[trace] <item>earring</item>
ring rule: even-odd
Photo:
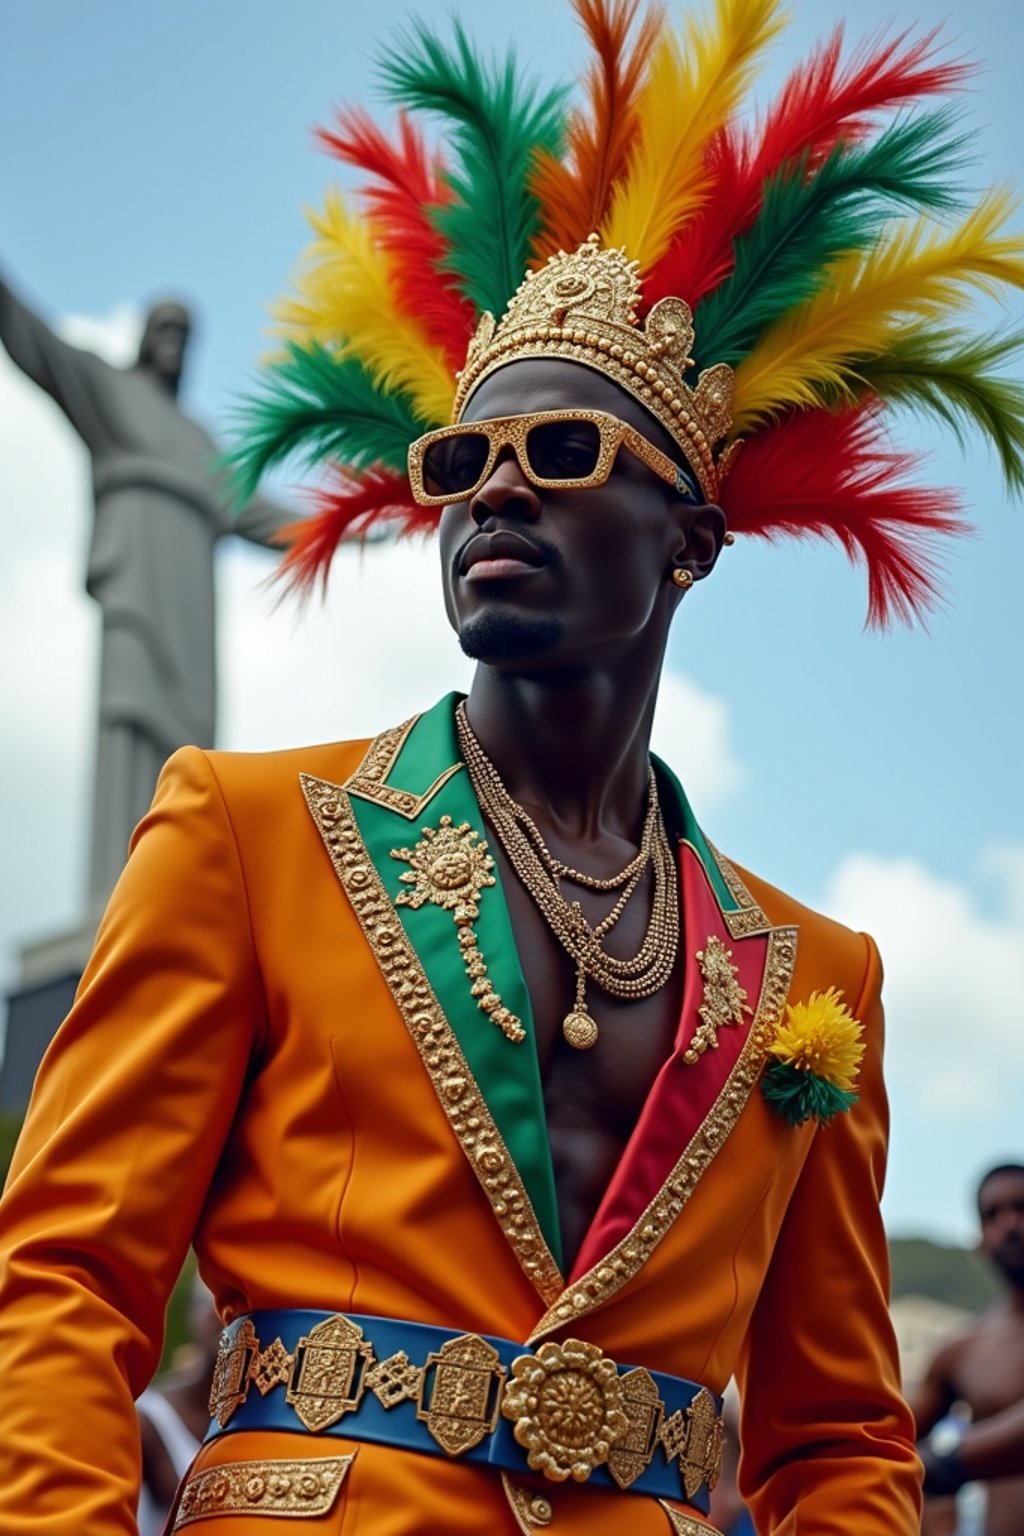
[[[672,580],[676,586],[686,591],[693,585],[694,578],[691,571],[687,569],[676,567],[672,573]]]

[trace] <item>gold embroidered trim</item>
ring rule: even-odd
[[[563,1280],[545,1241],[525,1187],[474,1078],[465,1057],[365,847],[347,793],[337,786],[301,773],[302,790],[337,875],[348,896],[367,941],[421,1057],[439,1101],[501,1227],[525,1273],[549,1306],[562,1294]]]
[[[344,785],[346,792],[379,805],[410,820],[418,818],[428,803],[462,766],[459,762],[447,769],[420,795],[387,785],[385,780],[392,770],[410,732],[420,717],[415,715],[396,727],[384,731],[372,741],[356,773]]]
[[[525,1536],[532,1536],[535,1532],[551,1525],[553,1518],[553,1508],[549,1499],[526,1488],[515,1485],[507,1473],[502,1472],[502,1486],[520,1531]]]
[[[737,1122],[759,1078],[767,1052],[783,1014],[795,965],[797,934],[796,928],[777,928],[770,932],[758,1006],[741,1052],[711,1109],[657,1194],[629,1232],[601,1262],[563,1293],[532,1331],[527,1344],[602,1305],[639,1272],[685,1206],[701,1178]]]
[[[708,846],[717,867],[731,895],[741,909],[737,911],[723,911],[722,915],[732,938],[737,939],[770,931],[772,926],[763,909],[759,906],[730,862],[709,841]]]
[[[382,784],[391,771],[413,727],[419,718],[418,714],[410,717],[397,726],[386,729],[371,740],[357,771],[355,777],[364,778],[371,784]]]
[[[658,1503],[667,1515],[672,1529],[676,1536],[722,1536],[717,1528],[689,1516],[674,1508],[664,1500],[659,1499]]]
[[[248,1514],[268,1517],[313,1518],[331,1511],[357,1452],[307,1460],[257,1460],[226,1463],[192,1474],[186,1481],[172,1530],[176,1531],[192,1523],[209,1517]]]
[[[440,775],[424,793],[418,796],[413,793],[355,776],[347,782],[345,787],[348,793],[373,802],[399,814],[409,820],[418,819],[429,802],[455,773],[459,772],[463,765],[457,763]]]

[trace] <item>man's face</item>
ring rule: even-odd
[[[440,521],[440,548],[447,614],[466,653],[500,669],[536,671],[600,663],[641,635],[663,645],[679,591],[670,583],[673,566],[699,557],[698,576],[713,565],[725,526],[718,512],[685,502],[625,448],[620,449],[606,484],[589,489],[552,491],[536,487],[524,476],[510,447],[501,453],[487,481],[469,501],[446,506]],[[590,368],[558,360],[524,360],[506,366],[485,380],[472,396],[462,418],[465,422],[564,408],[602,409],[633,425],[674,460],[680,455],[668,433],[631,395]]]
[[[1024,1173],[1007,1171],[994,1174],[984,1182],[979,1194],[979,1212],[981,1227],[981,1248],[1012,1285],[1024,1287]]]

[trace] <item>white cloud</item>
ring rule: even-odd
[[[137,358],[143,323],[143,313],[137,305],[126,302],[117,305],[102,317],[68,315],[57,323],[56,330],[64,339],[73,345],[91,350],[114,366],[128,366]]]
[[[721,698],[703,691],[684,675],[667,670],[662,679],[652,737],[652,749],[672,766],[682,781],[698,820],[705,819],[722,805],[741,787],[745,776],[743,767],[733,749],[727,704]]]
[[[858,854],[847,857],[836,870],[821,905],[850,926],[868,929],[879,943],[885,967],[884,997],[887,1017],[886,1071],[892,1112],[892,1145],[884,1209],[891,1231],[929,1234],[945,1241],[972,1242],[975,1236],[973,1210],[976,1179],[988,1165],[1021,1155],[1021,1084],[1024,1079],[1024,1040],[1017,1001],[1024,959],[1020,898],[1024,885],[1024,845],[1005,844],[991,848],[977,859],[978,890],[985,890],[985,875],[997,882],[996,905],[982,908],[968,884],[941,877],[917,861]]]
[[[1024,1031],[1020,1027],[1019,989],[1024,967],[1024,925],[1020,922],[1024,877],[1024,846],[1010,845],[988,849],[981,866],[1003,883],[1004,902],[997,916],[985,915],[965,885],[939,877],[917,861],[856,854],[845,858],[831,879],[823,904],[827,912],[854,927],[868,930],[878,941],[884,961],[889,1075],[914,1114],[952,1129],[970,1120],[981,1122],[1019,1106],[1024,1066]]]

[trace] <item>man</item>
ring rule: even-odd
[[[541,100],[458,45],[406,37],[387,66],[407,105],[450,104],[458,164],[441,184],[409,123],[393,146],[360,117],[342,123],[339,152],[377,166],[365,225],[332,200],[291,316],[297,340],[275,367],[279,392],[258,408],[256,459],[325,445],[352,458],[291,550],[291,568],[315,576],[345,530],[382,515],[438,529],[446,612],[477,668],[468,701],[451,696],[374,739],[265,756],[177,753],[135,842],[75,1007],[44,1067],[5,1201],[0,1511],[14,1536],[128,1531],[136,1462],[124,1428],[130,1398],[151,1373],[165,1295],[190,1239],[227,1325],[211,1392],[212,1429],[182,1488],[175,1529],[258,1536],[269,1515],[372,1536],[493,1531],[700,1536],[721,1458],[721,1392],[736,1373],[745,1411],[740,1486],[761,1536],[914,1536],[920,1480],[886,1307],[886,1245],[878,1208],[886,1141],[879,961],[874,945],[739,871],[708,844],[671,769],[649,759],[651,719],[670,626],[689,589],[710,576],[731,531],[830,524],[827,487],[867,555],[881,608],[923,593],[915,533],[948,524],[949,503],[879,485],[873,399],[836,412],[835,379],[855,376],[849,351],[833,351],[817,406],[756,426],[808,357],[742,308],[732,309],[750,367],[734,374],[673,292],[651,305],[641,288],[668,280],[645,235],[660,192],[628,237],[638,256],[584,231],[545,262],[542,249],[572,199],[536,200],[533,151],[560,145],[561,97]],[[730,11],[727,58],[747,61],[778,28],[775,5]],[[875,106],[917,94],[922,54],[897,48]],[[635,7],[580,7],[621,39]],[[635,70],[663,100],[664,70],[650,69],[657,16]],[[942,152],[904,195],[917,203],[949,169]],[[465,346],[469,287],[495,296]],[[684,159],[709,210],[717,205],[700,153]],[[688,131],[699,151],[716,129],[702,108]],[[988,282],[1009,273],[1004,247],[984,255]],[[607,193],[614,211],[632,174],[620,164]],[[763,471],[782,451],[794,494]],[[816,178],[795,129],[801,188]],[[480,240],[483,198],[502,217]],[[89,1381],[90,1420],[80,1426],[80,1380]],[[738,461],[733,422],[748,423]]]
[[[70,1352],[89,1339],[143,1378],[166,1286],[193,1229],[205,1272],[240,1310],[321,1306],[513,1339],[580,1337],[616,1361],[656,1363],[646,1336],[659,1315],[657,1369],[722,1390],[744,1337],[747,1401],[771,1400],[778,1428],[746,1450],[769,1522],[790,1502],[810,1513],[863,1504],[862,1530],[914,1530],[917,1473],[892,1361],[877,1194],[884,1138],[875,950],[757,882],[747,887],[707,849],[670,779],[661,783],[672,846],[683,850],[685,934],[666,985],[648,999],[589,999],[601,1039],[584,1054],[562,1036],[577,977],[480,816],[460,761],[455,715],[449,701],[381,741],[258,759],[177,755],[109,910],[79,1001],[42,1081],[8,1200],[16,1240],[42,1190],[28,1170],[51,1162],[68,1072],[92,1085],[90,1107],[73,1113],[82,1154],[35,1217],[54,1232],[77,1226],[83,1250],[101,1243],[105,1217],[82,1200],[98,1158],[118,1181],[119,1323],[87,1283],[48,1342],[53,1371],[66,1380],[48,1414],[71,1410]],[[446,512],[440,536],[447,605],[478,665],[467,714],[474,733],[557,857],[601,880],[635,856],[646,797],[648,736],[663,648],[680,593],[672,571],[710,572],[722,539],[721,513],[666,494],[653,474],[625,456],[606,487],[546,497],[505,457],[473,499]],[[788,1127],[756,1090],[765,1023],[827,985],[841,986],[869,1041],[859,1105],[826,1133]],[[500,1476],[485,1466],[342,1440],[355,1464],[340,1494],[358,1498],[366,1530],[512,1530]],[[408,943],[385,891],[403,892],[396,851],[447,816],[487,833],[502,885],[480,889],[475,933],[494,995],[531,1028],[536,1050],[508,1037],[474,1005],[450,914],[435,904],[408,911]],[[84,1525],[115,1521],[115,1481],[91,1470],[121,1411],[112,1381],[93,1393],[89,1427],[62,1451],[62,1493],[45,1493],[26,1466],[29,1402],[11,1404],[5,1483],[53,1517],[73,1486]],[[563,405],[614,411],[660,445],[658,428],[618,386],[569,364],[518,362],[483,384],[468,406],[471,421]],[[311,1457],[321,1478],[342,1465],[331,1441],[252,1426],[209,1443],[192,1472],[196,1506],[216,1524],[214,1468],[248,1458],[246,1477],[296,1477]],[[600,1532],[620,1527],[619,1499],[603,1488],[535,1484],[507,1473],[510,1500],[529,1530],[550,1505],[558,1527]],[[731,954],[747,999],[745,1020],[692,1067],[683,1058],[714,996],[696,955]],[[678,1477],[675,1498],[633,1496],[628,1517],[638,1531],[699,1530]],[[39,1305],[38,1238],[14,1248],[6,1291],[10,1316]],[[634,954],[648,924],[654,874],[646,871],[646,901],[629,903],[607,946],[617,958]],[[415,1345],[364,1327],[397,1381]],[[259,1331],[266,1382],[300,1336],[278,1348]],[[837,1313],[825,1263],[850,1287],[850,1305]],[[599,922],[610,901],[583,888],[583,916]],[[827,1462],[829,1478],[796,1476],[809,1457]],[[238,1515],[246,1494],[229,1481],[225,1508]],[[413,817],[390,807],[396,790],[412,798]],[[453,879],[474,845],[450,851]],[[247,908],[255,931],[239,943]]]
[[[86,588],[102,609],[99,715],[88,891],[97,920],[125,861],[130,833],[148,807],[161,766],[169,754],[185,743],[213,745],[216,701],[213,551],[216,541],[230,532],[267,546],[292,515],[257,494],[233,521],[231,496],[209,433],[183,413],[177,398],[191,326],[187,311],[178,303],[159,302],[147,316],[136,365],[121,369],[61,339],[0,279],[0,339],[15,365],[52,397],[91,452],[95,513],[86,577]]]
[[[1004,1280],[1007,1292],[963,1334],[939,1351],[911,1402],[919,1434],[925,1437],[958,1401],[968,1404],[972,1418],[955,1447],[941,1454],[923,1445],[926,1496],[949,1497],[967,1482],[983,1482],[988,1486],[984,1536],[1015,1536],[1024,1526],[1024,1164],[1004,1164],[987,1171],[978,1186],[977,1201],[981,1233],[980,1248]]]

